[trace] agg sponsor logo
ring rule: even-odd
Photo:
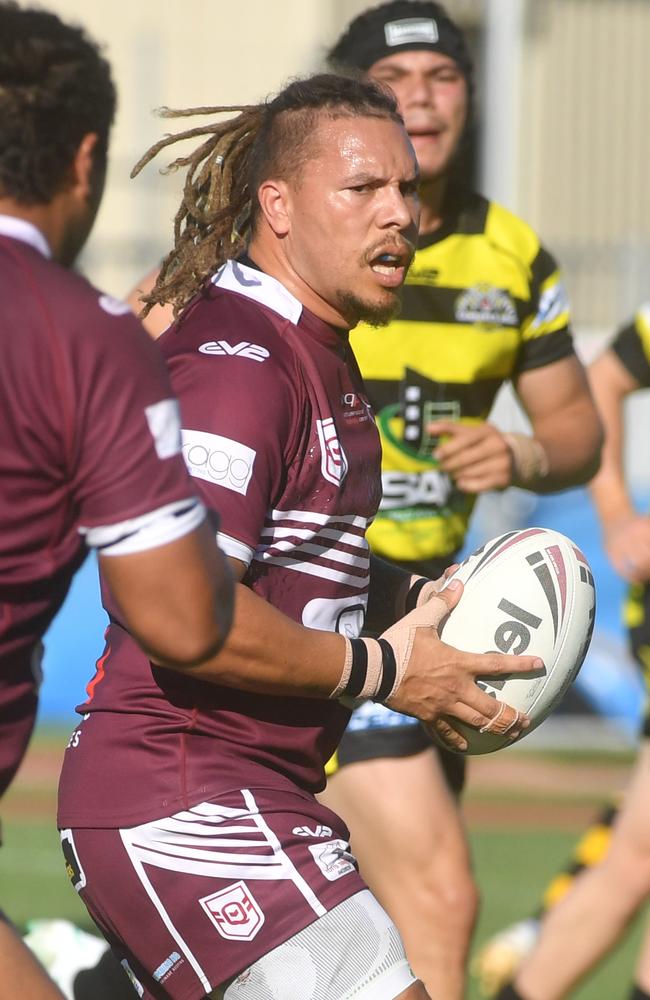
[[[329,482],[337,486],[341,485],[348,471],[348,463],[347,458],[338,439],[334,419],[330,417],[323,420],[317,420],[317,429],[321,451],[321,471],[324,478]]]
[[[261,363],[265,361],[270,355],[269,351],[262,346],[243,341],[235,345],[231,345],[227,341],[219,340],[204,343],[198,348],[199,352],[209,355],[228,356],[234,356],[241,357]]]
[[[265,922],[265,915],[245,882],[240,880],[227,888],[199,900],[205,912],[222,937],[229,940],[250,941],[255,937]]]
[[[256,455],[256,451],[240,442],[220,435],[194,430],[183,429],[181,433],[183,455],[190,475],[213,484],[218,485],[245,496],[252,475]]]
[[[327,843],[314,845],[308,847],[318,867],[328,881],[334,881],[346,875],[356,871],[353,856],[346,841],[337,839]]]

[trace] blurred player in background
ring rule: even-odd
[[[422,718],[447,746],[464,749],[452,719],[517,735],[527,722],[477,688],[476,675],[540,669],[534,658],[460,653],[438,641],[435,627],[460,594],[370,557],[364,535],[381,497],[379,439],[348,339],[348,328],[365,319],[379,325],[393,316],[418,232],[417,162],[391,94],[371,83],[325,74],[292,84],[272,100],[243,110],[234,118],[163,139],[143,160],[180,138],[202,136],[198,150],[174,163],[188,165],[183,201],[176,218],[175,242],[148,301],[174,304],[181,317],[159,341],[182,407],[184,451],[202,497],[221,511],[220,541],[239,580],[235,623],[221,655],[189,671],[153,670],[114,614],[108,631],[106,660],[64,759],[58,816],[71,880],[116,953],[145,994],[173,998],[314,997],[427,997],[409,969],[397,931],[358,875],[342,820],[313,797],[324,785],[323,768],[345,728],[350,712],[339,699],[371,698]],[[359,637],[365,618],[380,639]]]
[[[513,984],[500,991],[498,1000],[560,1000],[617,942],[650,893],[650,719],[646,713],[637,763],[620,812],[610,808],[583,840],[574,870],[560,875],[547,893],[541,923],[534,920],[509,928],[484,948],[476,964],[486,995],[495,995],[496,987],[523,962]],[[601,470],[590,486],[600,520],[605,548],[616,571],[631,583],[625,610],[631,649],[648,682],[650,666],[650,517],[636,512],[624,475],[624,399],[637,390],[650,388],[650,304],[639,309],[632,322],[621,329],[610,346],[590,367],[590,383],[607,432]],[[647,932],[636,971],[636,984],[629,995],[630,1000],[650,1000],[650,936]]]
[[[169,664],[188,665],[214,653],[223,641],[232,613],[232,579],[200,502],[194,494],[181,455],[179,418],[163,363],[127,307],[99,293],[69,269],[91,229],[102,193],[115,95],[108,64],[80,28],[65,25],[54,14],[0,3],[0,340],[2,351],[0,404],[0,795],[7,789],[24,754],[35,720],[43,635],[65,597],[73,575],[90,547],[97,549],[106,584],[133,633],[151,655]],[[0,998],[61,998],[4,918],[0,922]]]
[[[332,67],[360,71],[394,91],[420,165],[422,207],[418,250],[406,280],[401,316],[380,333],[364,323],[350,336],[381,433],[383,499],[368,537],[375,553],[413,572],[437,577],[461,548],[477,493],[514,485],[545,493],[587,481],[597,467],[602,432],[582,368],[574,353],[568,325],[568,305],[556,263],[527,224],[470,188],[467,166],[473,106],[473,65],[463,33],[437,3],[400,0],[370,9],[354,20],[328,55]],[[411,964],[434,995],[457,1000],[463,995],[466,958],[478,903],[457,800],[464,781],[464,759],[434,748],[418,721],[369,702],[355,712],[338,751],[335,774],[329,783],[325,800],[346,818],[363,874],[401,930]],[[532,435],[503,433],[487,419],[498,388],[510,379],[532,425]]]

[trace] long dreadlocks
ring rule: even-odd
[[[173,303],[175,317],[208,278],[225,260],[235,257],[243,250],[254,231],[259,207],[256,194],[261,183],[270,177],[286,180],[295,175],[308,157],[319,115],[387,118],[402,123],[395,100],[389,91],[374,83],[331,74],[320,74],[307,79],[294,81],[274,98],[258,105],[229,107],[204,107],[182,110],[162,109],[161,114],[168,118],[223,114],[235,115],[219,123],[212,123],[165,136],[149,149],[134,167],[131,176],[135,177],[159,152],[179,141],[197,137],[208,136],[192,153],[177,158],[168,165],[166,172],[187,167],[182,201],[174,219],[174,246],[162,263],[156,284],[149,295],[144,297],[144,316],[154,304]]]

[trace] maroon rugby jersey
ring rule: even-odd
[[[8,783],[24,749],[35,710],[35,681],[41,638],[65,596],[73,574],[85,555],[84,531],[92,544],[100,544],[101,529],[121,532],[125,523],[170,503],[187,503],[193,492],[179,451],[178,420],[164,363],[128,307],[97,292],[85,280],[48,259],[49,249],[41,232],[23,220],[0,216],[0,339],[2,358],[0,373],[0,627],[0,793]]]
[[[243,582],[291,618],[307,626],[358,635],[366,610],[369,567],[365,530],[380,500],[380,442],[347,337],[308,312],[278,281],[250,266],[229,261],[215,276],[207,292],[191,306],[180,325],[169,329],[160,341],[181,406],[185,460],[206,505],[220,512],[219,544],[225,552],[249,565]],[[350,714],[336,701],[252,694],[193,680],[186,675],[152,667],[123,628],[115,621],[108,630],[106,651],[89,686],[89,700],[77,710],[87,714],[66,752],[59,799],[59,826],[125,826],[161,817],[232,788],[299,788],[309,792],[323,787],[323,765],[336,747]]]

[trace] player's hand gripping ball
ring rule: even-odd
[[[595,592],[593,576],[586,558],[571,540],[558,532],[543,528],[531,528],[507,533],[488,542],[469,556],[451,577],[462,579],[464,594],[441,628],[441,638],[447,643],[468,652],[496,652],[539,656],[546,666],[540,673],[498,678],[477,678],[477,684],[490,695],[529,715],[531,723],[523,736],[534,730],[556,707],[575,678],[584,660],[592,635],[595,612]],[[468,754],[490,753],[514,742],[506,735],[479,731],[454,720],[454,727],[468,739]]]

